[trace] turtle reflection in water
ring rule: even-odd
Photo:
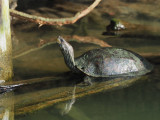
[[[78,73],[82,73],[86,75],[85,82],[86,80],[89,84],[90,77],[99,77],[103,78],[110,77],[119,77],[134,76],[138,76],[143,75],[151,71],[153,67],[152,66],[150,63],[141,56],[131,51],[119,48],[110,47],[95,49],[89,51],[76,58],[74,58],[74,54],[73,47],[61,37],[58,37],[58,42],[66,64],[73,72]]]

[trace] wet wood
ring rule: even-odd
[[[57,79],[60,83],[57,86],[50,89],[44,90],[34,91],[23,94],[18,94],[20,95],[15,96],[15,114],[17,115],[35,111],[52,105],[58,102],[66,101],[67,100],[72,99],[72,92],[74,88],[75,84],[67,85],[67,83],[68,81]],[[96,82],[91,86],[81,86],[81,84],[77,84],[76,92],[75,97],[77,98],[85,96],[108,90],[111,90],[119,88],[127,87],[134,83],[138,80],[144,80],[147,78],[145,77],[141,77],[143,78],[136,77],[138,78],[128,78],[124,79],[120,78],[113,79],[106,81]],[[65,83],[66,81],[66,84],[63,83]],[[33,96],[35,97],[32,97]]]

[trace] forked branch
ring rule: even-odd
[[[20,18],[21,19],[27,20],[33,22],[37,23],[41,26],[42,25],[57,25],[61,26],[67,24],[72,24],[74,23],[81,18],[85,16],[89,13],[99,4],[101,0],[95,0],[94,3],[92,3],[89,7],[84,10],[77,13],[77,15],[76,13],[74,17],[68,18],[58,18],[60,19],[47,18],[36,16],[28,14],[18,11],[14,10],[10,10],[10,12],[11,16]]]

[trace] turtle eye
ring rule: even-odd
[[[64,41],[64,39],[63,38],[59,36],[58,38],[61,43],[65,42]]]
[[[60,40],[62,44],[64,41],[61,37]]]

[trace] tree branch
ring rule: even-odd
[[[15,10],[11,10],[10,8],[10,12],[11,16],[20,18],[21,19],[27,20],[33,22],[37,23],[41,26],[42,25],[57,25],[61,26],[67,24],[72,24],[74,23],[81,18],[85,16],[89,13],[99,4],[101,0],[95,0],[93,4],[92,4],[87,8],[84,10],[77,13],[74,17],[68,18],[61,18],[57,19],[47,18],[37,16],[31,15],[21,12]]]

